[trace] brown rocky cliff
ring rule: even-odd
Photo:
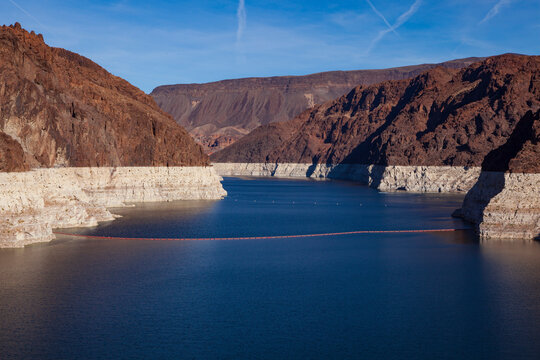
[[[87,58],[63,49],[50,47],[45,44],[41,35],[29,33],[16,24],[0,28],[0,130],[19,143],[25,154],[26,166],[35,167],[70,166],[154,166],[207,165],[208,159],[200,147],[194,142],[186,131],[156,105],[153,99],[126,81],[111,74]],[[17,168],[17,164],[11,164],[3,169]]]
[[[356,86],[372,84],[387,80],[397,80],[411,78],[438,65],[448,68],[459,69],[481,59],[477,58],[468,58],[437,64],[426,64],[377,70],[339,71],[326,72],[303,76],[290,76],[228,80],[204,84],[186,84],[159,86],[151,94],[162,109],[173,115],[176,121],[187,129],[213,152],[224,144],[230,144],[230,139],[237,140],[260,125],[290,120],[312,106],[326,102],[347,93]],[[229,138],[220,145],[219,136]],[[210,146],[216,143],[217,138],[219,143],[215,146]]]
[[[540,107],[540,57],[508,54],[489,58],[461,70],[438,67],[409,80],[383,82],[376,85],[357,87],[348,94],[334,101],[327,102],[300,116],[292,122],[279,125],[288,130],[280,132],[281,137],[274,136],[272,128],[260,128],[224,150],[212,155],[213,162],[239,162],[348,163],[394,165],[435,165],[480,166],[487,154],[505,143],[528,110],[537,111]],[[273,150],[259,154],[255,149],[261,146],[261,140],[272,143],[263,145]],[[513,171],[532,171],[522,165],[516,166]]]

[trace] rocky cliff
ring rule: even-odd
[[[468,58],[436,64],[426,64],[378,70],[340,71],[326,72],[304,76],[290,76],[228,80],[204,84],[190,84],[170,85],[157,87],[151,94],[162,109],[173,115],[177,122],[188,129],[193,136],[211,152],[226,147],[258,126],[274,122],[290,120],[308,108],[336,98],[348,92],[357,85],[366,85],[388,80],[397,80],[411,78],[426,70],[439,66],[454,69],[459,69],[481,59],[479,58]]]
[[[308,110],[291,121],[262,126],[229,147],[211,156],[212,162],[229,164],[218,164],[221,174],[243,174],[248,171],[271,175],[283,173],[358,179],[384,190],[399,189],[418,191],[466,191],[472,188],[471,194],[478,193],[478,200],[467,200],[464,205],[464,217],[485,227],[479,234],[488,238],[527,237],[540,232],[538,221],[540,214],[538,196],[514,197],[526,201],[518,206],[508,200],[521,185],[523,193],[540,194],[539,181],[534,181],[540,172],[540,165],[537,134],[538,130],[537,112],[540,107],[540,57],[508,54],[489,58],[460,70],[437,67],[409,80],[387,81],[374,85],[357,87],[346,95]],[[526,230],[498,231],[486,222],[490,200],[498,193],[503,193],[509,208],[497,207],[502,213],[506,212],[506,223],[510,224],[508,213],[514,214],[515,221],[520,222],[517,208],[528,208]],[[495,181],[486,172],[502,174],[502,178],[508,178],[508,187],[500,187],[493,193]],[[508,177],[505,172],[530,175]],[[477,210],[467,213],[475,201]],[[406,179],[424,179],[412,182]],[[453,186],[443,186],[444,181]],[[487,216],[479,218],[478,212]]]
[[[390,165],[461,166],[480,166],[488,153],[506,142],[515,127],[528,110],[537,110],[540,106],[540,56],[501,55],[481,61],[461,70],[438,67],[409,80],[387,81],[374,85],[357,87],[346,95],[304,112],[292,121],[262,126],[226,149],[211,156],[212,162],[255,163],[290,163],[339,164],[344,163]]]
[[[122,79],[111,74],[87,58],[63,49],[50,47],[45,44],[42,36],[22,29],[19,24],[0,27],[0,135],[0,170],[13,170],[38,167],[69,166],[156,166],[207,165],[208,158],[184,129],[177,125],[173,119],[156,105],[152,98]],[[24,155],[21,159],[21,147]]]
[[[0,247],[21,247],[33,243],[54,240],[53,228],[96,226],[98,222],[114,220],[115,216],[108,211],[108,207],[120,207],[131,203],[180,200],[219,199],[227,194],[220,185],[220,178],[211,167],[97,167],[90,168],[81,167],[38,169],[26,172],[8,173],[0,173],[0,214],[2,218],[0,225]]]
[[[540,109],[535,113],[529,111],[518,123],[510,136],[504,144],[490,152],[485,158],[482,164],[482,171],[478,180],[465,197],[463,206],[454,214],[477,224],[481,238],[513,239],[511,240],[538,238],[540,234]]]
[[[166,201],[188,199],[219,199],[226,194],[220,183],[220,178],[208,164],[208,157],[183,128],[157,106],[153,99],[124,80],[112,75],[89,59],[63,49],[48,47],[43,40],[43,36],[23,30],[19,24],[0,27],[0,247],[17,247],[54,238],[52,231],[54,227],[93,226],[98,222],[115,219],[106,207],[124,205],[131,202]]]

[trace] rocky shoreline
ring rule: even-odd
[[[480,174],[480,167],[427,166],[392,166],[349,164],[321,164],[267,163],[214,163],[213,165],[219,175],[224,176],[261,176],[290,177],[352,180],[360,182],[381,191],[390,191],[403,190],[411,192],[465,192],[472,188]]]
[[[534,240],[540,233],[540,193],[538,186],[540,182],[540,173],[508,173],[492,171],[482,171],[480,167],[436,166],[389,166],[348,164],[330,165],[326,164],[262,163],[215,163],[214,167],[220,176],[270,176],[288,178],[302,178],[337,179],[357,181],[381,191],[402,191],[429,193],[467,193],[462,208],[457,210],[454,215],[476,224],[478,234],[481,240]]]
[[[130,203],[163,201],[209,199],[222,199],[226,194],[220,182],[221,178],[212,167],[72,167],[60,168],[37,169],[25,172],[0,172],[0,211],[3,218],[0,228],[0,247],[22,247],[29,244],[54,240],[53,228],[96,226],[101,221],[110,221],[116,217],[106,208],[124,206]]]
[[[457,210],[454,215],[476,224],[480,239],[487,240],[508,240],[517,241],[538,239],[540,234],[540,173],[511,173],[483,171],[475,185],[468,192],[465,198],[461,209]]]

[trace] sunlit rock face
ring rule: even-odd
[[[0,27],[0,135],[0,170],[8,171],[39,167],[75,166],[202,166],[208,163],[207,157],[186,131],[156,105],[152,98],[124,80],[109,73],[91,60],[66,50],[47,46],[42,36],[27,32],[17,25]],[[19,144],[24,156],[20,155]]]
[[[0,247],[19,247],[33,243],[48,241],[54,238],[53,228],[88,226],[95,226],[101,221],[114,220],[114,215],[107,208],[124,206],[129,203],[204,199],[211,200],[220,199],[226,195],[220,182],[221,178],[217,175],[212,167],[110,167],[92,168],[73,167],[69,168],[36,169],[32,171],[13,173],[0,173],[0,212],[3,218],[0,228]]]
[[[225,195],[218,176],[208,164],[208,157],[183,128],[157,106],[153,99],[124,80],[109,73],[91,60],[66,50],[47,46],[41,35],[26,31],[18,24],[0,27],[0,247],[19,247],[36,242],[49,241],[54,237],[52,229],[57,227],[90,226],[115,218],[106,208],[133,202],[166,201],[188,199],[219,199]]]

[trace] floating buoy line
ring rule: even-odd
[[[282,235],[262,236],[234,237],[214,237],[192,238],[156,238],[134,237],[110,236],[87,235],[83,234],[76,234],[60,232],[52,232],[56,235],[59,235],[91,239],[124,240],[135,240],[158,241],[207,241],[240,240],[278,239],[293,238],[323,237],[362,234],[382,234],[405,233],[425,233],[452,232],[462,230],[468,230],[468,228],[448,228],[446,229],[431,229],[409,230],[364,230],[344,232],[321,233],[313,234]]]

